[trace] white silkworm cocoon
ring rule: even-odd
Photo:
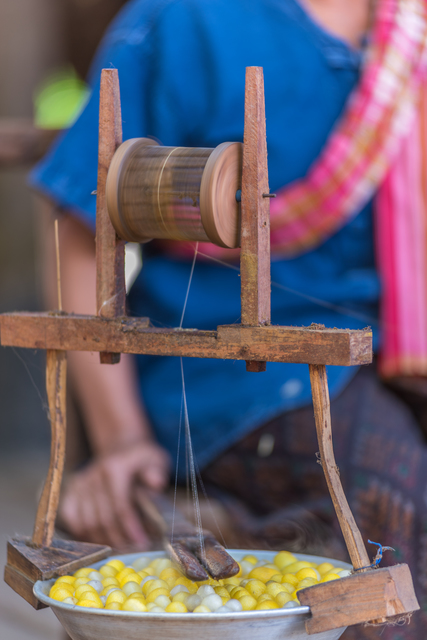
[[[214,588],[209,585],[203,585],[198,589],[197,593],[202,599],[208,596],[208,595],[215,594]]]
[[[209,595],[202,600],[202,606],[204,606],[208,607],[211,611],[215,611],[220,607],[222,606],[222,600],[220,596],[215,593]]]
[[[93,579],[87,583],[87,585],[92,587],[96,590],[98,594],[102,592],[104,588],[101,581]]]
[[[230,611],[237,612],[242,611],[242,604],[236,599],[231,599],[226,603],[225,607]]]
[[[171,603],[171,599],[168,596],[164,595],[160,595],[154,600],[155,604],[163,608],[164,609]]]
[[[188,597],[185,602],[186,608],[187,606],[188,611],[192,611],[197,607],[201,605],[202,599],[199,595],[195,594],[193,594]]]
[[[150,558],[143,557],[139,557],[131,564],[132,568],[134,568],[135,572],[137,572],[145,569],[150,563]]]
[[[173,596],[177,594],[177,593],[184,592],[189,593],[189,589],[184,585],[176,585],[170,592],[171,596]]]
[[[242,560],[240,563],[239,562],[242,571],[242,575],[246,575],[252,571],[254,567],[254,566],[251,562]]]
[[[94,580],[101,581],[103,580],[105,576],[103,576],[100,572],[93,570],[88,576],[89,580],[93,581]]]

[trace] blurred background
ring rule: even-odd
[[[0,0],[0,312],[19,310],[38,310],[42,308],[40,273],[41,227],[33,196],[26,186],[26,177],[30,168],[55,133],[33,130],[34,110],[34,97],[54,74],[73,68],[79,77],[84,79],[96,47],[107,25],[123,4],[123,0]],[[5,563],[7,537],[16,533],[31,535],[36,507],[36,501],[47,471],[50,440],[49,427],[45,411],[44,354],[0,347],[0,562],[2,569]],[[36,612],[0,580],[0,638],[10,640],[48,640],[62,637],[59,625],[49,610]]]

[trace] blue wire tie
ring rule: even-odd
[[[379,543],[374,542],[368,539],[368,543],[375,545],[379,548],[373,560],[372,564],[367,566],[356,569],[354,569],[355,572],[370,568],[374,569],[379,568],[380,563],[382,559],[384,551],[395,551],[394,547],[384,546]]]

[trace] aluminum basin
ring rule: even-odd
[[[343,633],[343,628],[309,636],[305,630],[305,622],[310,615],[310,607],[302,606],[296,608],[232,613],[211,613],[207,614],[139,613],[78,607],[53,600],[48,595],[51,587],[55,580],[35,582],[34,593],[39,600],[50,607],[67,632],[73,640],[259,640],[338,640]],[[249,553],[254,554],[260,559],[272,561],[277,552],[230,550],[230,554],[238,561]],[[331,562],[336,566],[351,569],[350,565],[342,562],[321,557],[295,554],[298,559],[316,563]],[[127,566],[142,555],[152,558],[164,557],[164,552],[153,552],[113,556],[120,558]],[[107,560],[91,565],[96,569],[100,568]]]

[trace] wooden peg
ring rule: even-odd
[[[113,156],[122,142],[122,131],[120,93],[118,73],[117,69],[103,69],[101,77],[99,124],[99,146],[96,225],[97,310],[99,316],[110,319],[126,315],[126,295],[124,269],[124,241],[118,238],[110,220],[106,204],[106,183],[108,172]],[[120,360],[120,353],[101,352],[100,359],[102,364],[117,364]]]
[[[257,326],[271,324],[270,233],[269,197],[263,197],[269,193],[265,115],[263,70],[259,67],[248,67],[246,72],[245,117],[241,212],[241,256],[240,260],[241,288],[242,325]],[[265,371],[266,362],[247,362],[247,371]]]

